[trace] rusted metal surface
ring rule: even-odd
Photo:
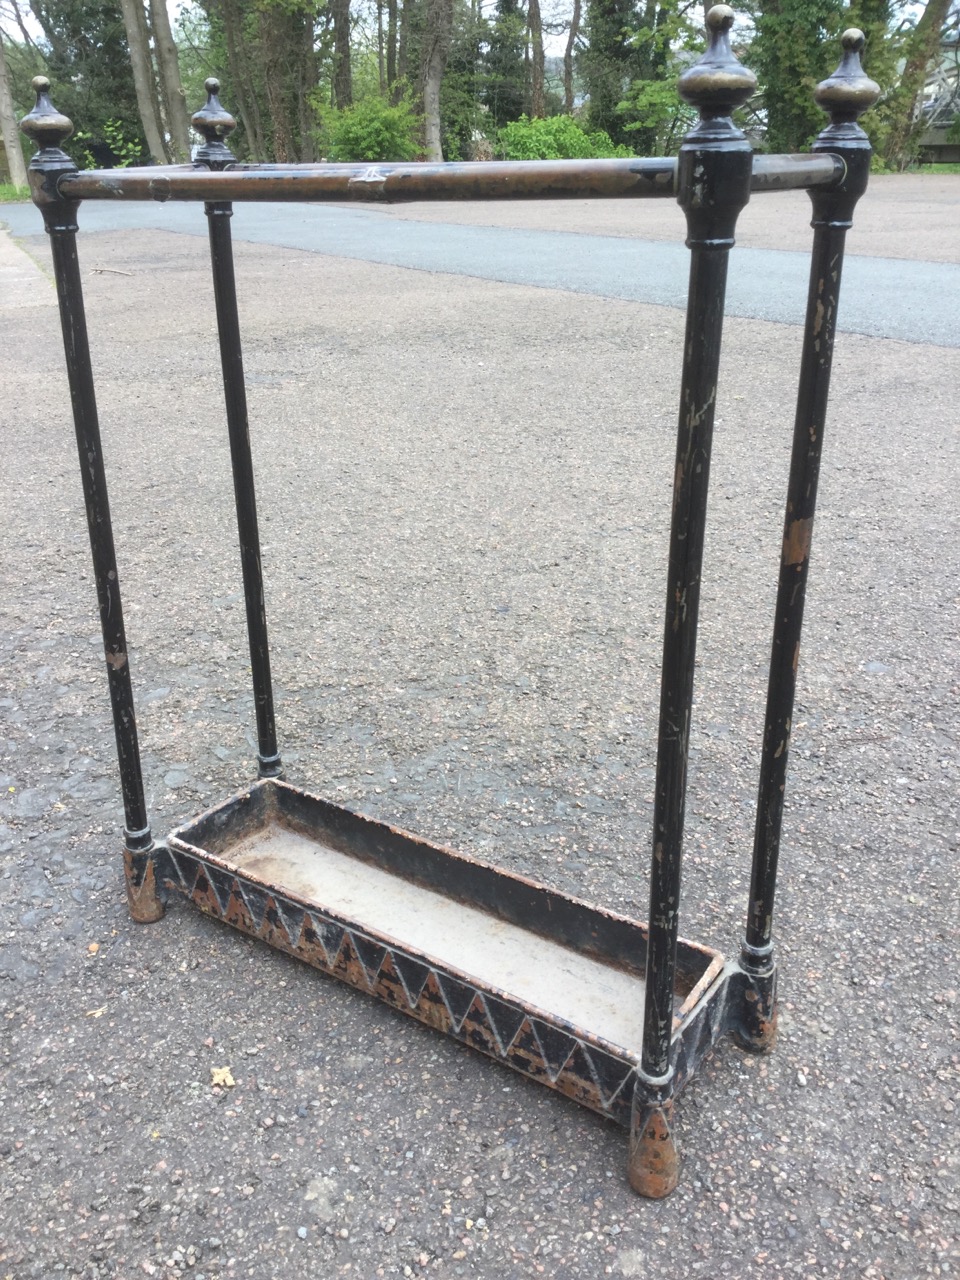
[[[662,1199],[675,1189],[679,1179],[679,1157],[672,1129],[673,1100],[661,1104],[637,1108],[633,1118],[628,1165],[629,1182],[635,1191],[646,1198]]]
[[[321,899],[287,892],[243,867],[241,850],[261,828],[280,820],[303,834],[311,817],[317,825],[309,834],[320,844],[334,843],[358,858],[405,870],[415,886],[427,855],[432,864],[429,884],[449,883],[463,902],[475,891],[494,931],[498,921],[515,915],[518,890],[527,894],[524,922],[543,931],[555,916],[563,917],[568,938],[594,938],[600,946],[615,938],[603,959],[619,965],[618,931],[633,937],[632,955],[642,954],[644,927],[373,820],[342,810],[285,783],[264,781],[171,834],[166,849],[157,855],[162,888],[183,896],[208,915],[288,953],[489,1056],[627,1128],[629,1122],[639,1060],[639,1044],[625,1047],[542,1006],[518,999],[516,993],[435,957],[401,946],[397,938],[330,908]],[[728,1031],[726,988],[733,974],[719,954],[696,944],[682,943],[682,972],[686,976],[687,998],[676,1003],[673,1037],[685,1082],[714,1042]],[[536,894],[541,898],[539,914],[529,906]],[[445,877],[436,871],[439,863],[449,863]],[[431,910],[424,888],[424,912]]]
[[[171,847],[243,867],[250,880],[262,879],[254,868],[265,864],[254,856],[258,836],[271,833],[299,835],[413,885],[474,907],[502,921],[643,979],[648,927],[627,917],[582,901],[385,823],[337,806],[288,782],[271,780],[258,783],[212,808],[170,836]],[[723,958],[716,950],[695,942],[683,942],[678,961],[674,1007],[683,1015],[711,983],[718,977]]]
[[[740,998],[737,1003],[738,1015],[733,1031],[739,1044],[750,1052],[765,1053],[772,1051],[776,1044],[778,1032],[777,969],[772,962],[765,968],[756,973],[744,971]]]
[[[138,923],[154,923],[163,917],[165,907],[157,882],[156,861],[152,851],[148,853],[132,851],[126,847],[123,855],[128,904],[132,919]]]

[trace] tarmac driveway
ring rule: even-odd
[[[180,908],[152,927],[129,922],[119,862],[119,794],[57,320],[47,279],[14,259],[34,285],[0,310],[3,528],[0,556],[0,1276],[49,1278],[386,1276],[497,1277],[935,1277],[960,1269],[958,921],[958,531],[960,354],[952,347],[846,334],[838,344],[802,663],[777,930],[783,967],[782,1043],[766,1060],[723,1046],[680,1102],[681,1187],[664,1203],[640,1202],[625,1184],[625,1137],[589,1115],[300,965]],[[663,580],[683,314],[672,307],[386,265],[278,246],[240,244],[237,255],[281,737],[289,776],[339,801],[622,911],[645,915]],[[148,790],[156,832],[163,833],[252,776],[252,720],[213,310],[199,237],[128,229],[85,236],[81,249]],[[800,334],[789,324],[731,318],[721,376],[690,783],[683,934],[732,951],[743,923],[763,696]],[[227,1066],[236,1085],[214,1089],[212,1071]]]

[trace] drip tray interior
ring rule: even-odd
[[[403,950],[428,957],[443,970],[458,970],[474,980],[498,988],[523,1005],[530,1005],[576,1026],[589,1027],[596,1035],[640,1056],[644,984],[642,978],[573,951],[483,911],[406,880],[276,824],[240,844],[231,858],[237,869],[302,900],[320,903],[328,912],[361,923],[369,931],[392,940]]]
[[[245,883],[345,924],[393,951],[420,958],[439,972],[455,975],[480,991],[490,991],[550,1023],[583,1031],[629,1060],[640,1060],[647,934],[643,925],[598,909],[314,797],[280,781],[263,781],[171,834],[169,846]],[[723,966],[719,953],[682,942],[675,1005],[677,1022]]]

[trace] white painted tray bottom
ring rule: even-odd
[[[501,920],[322,844],[317,840],[276,825],[265,828],[229,850],[223,858],[239,870],[356,924],[362,932],[371,931],[391,939],[401,948],[501,990],[524,1005],[530,1005],[599,1036],[639,1059],[642,1040],[644,980]]]

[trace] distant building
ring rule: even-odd
[[[950,37],[942,41],[939,61],[927,80],[924,90],[921,111],[925,124],[919,139],[921,161],[960,162],[960,38],[951,33]]]

